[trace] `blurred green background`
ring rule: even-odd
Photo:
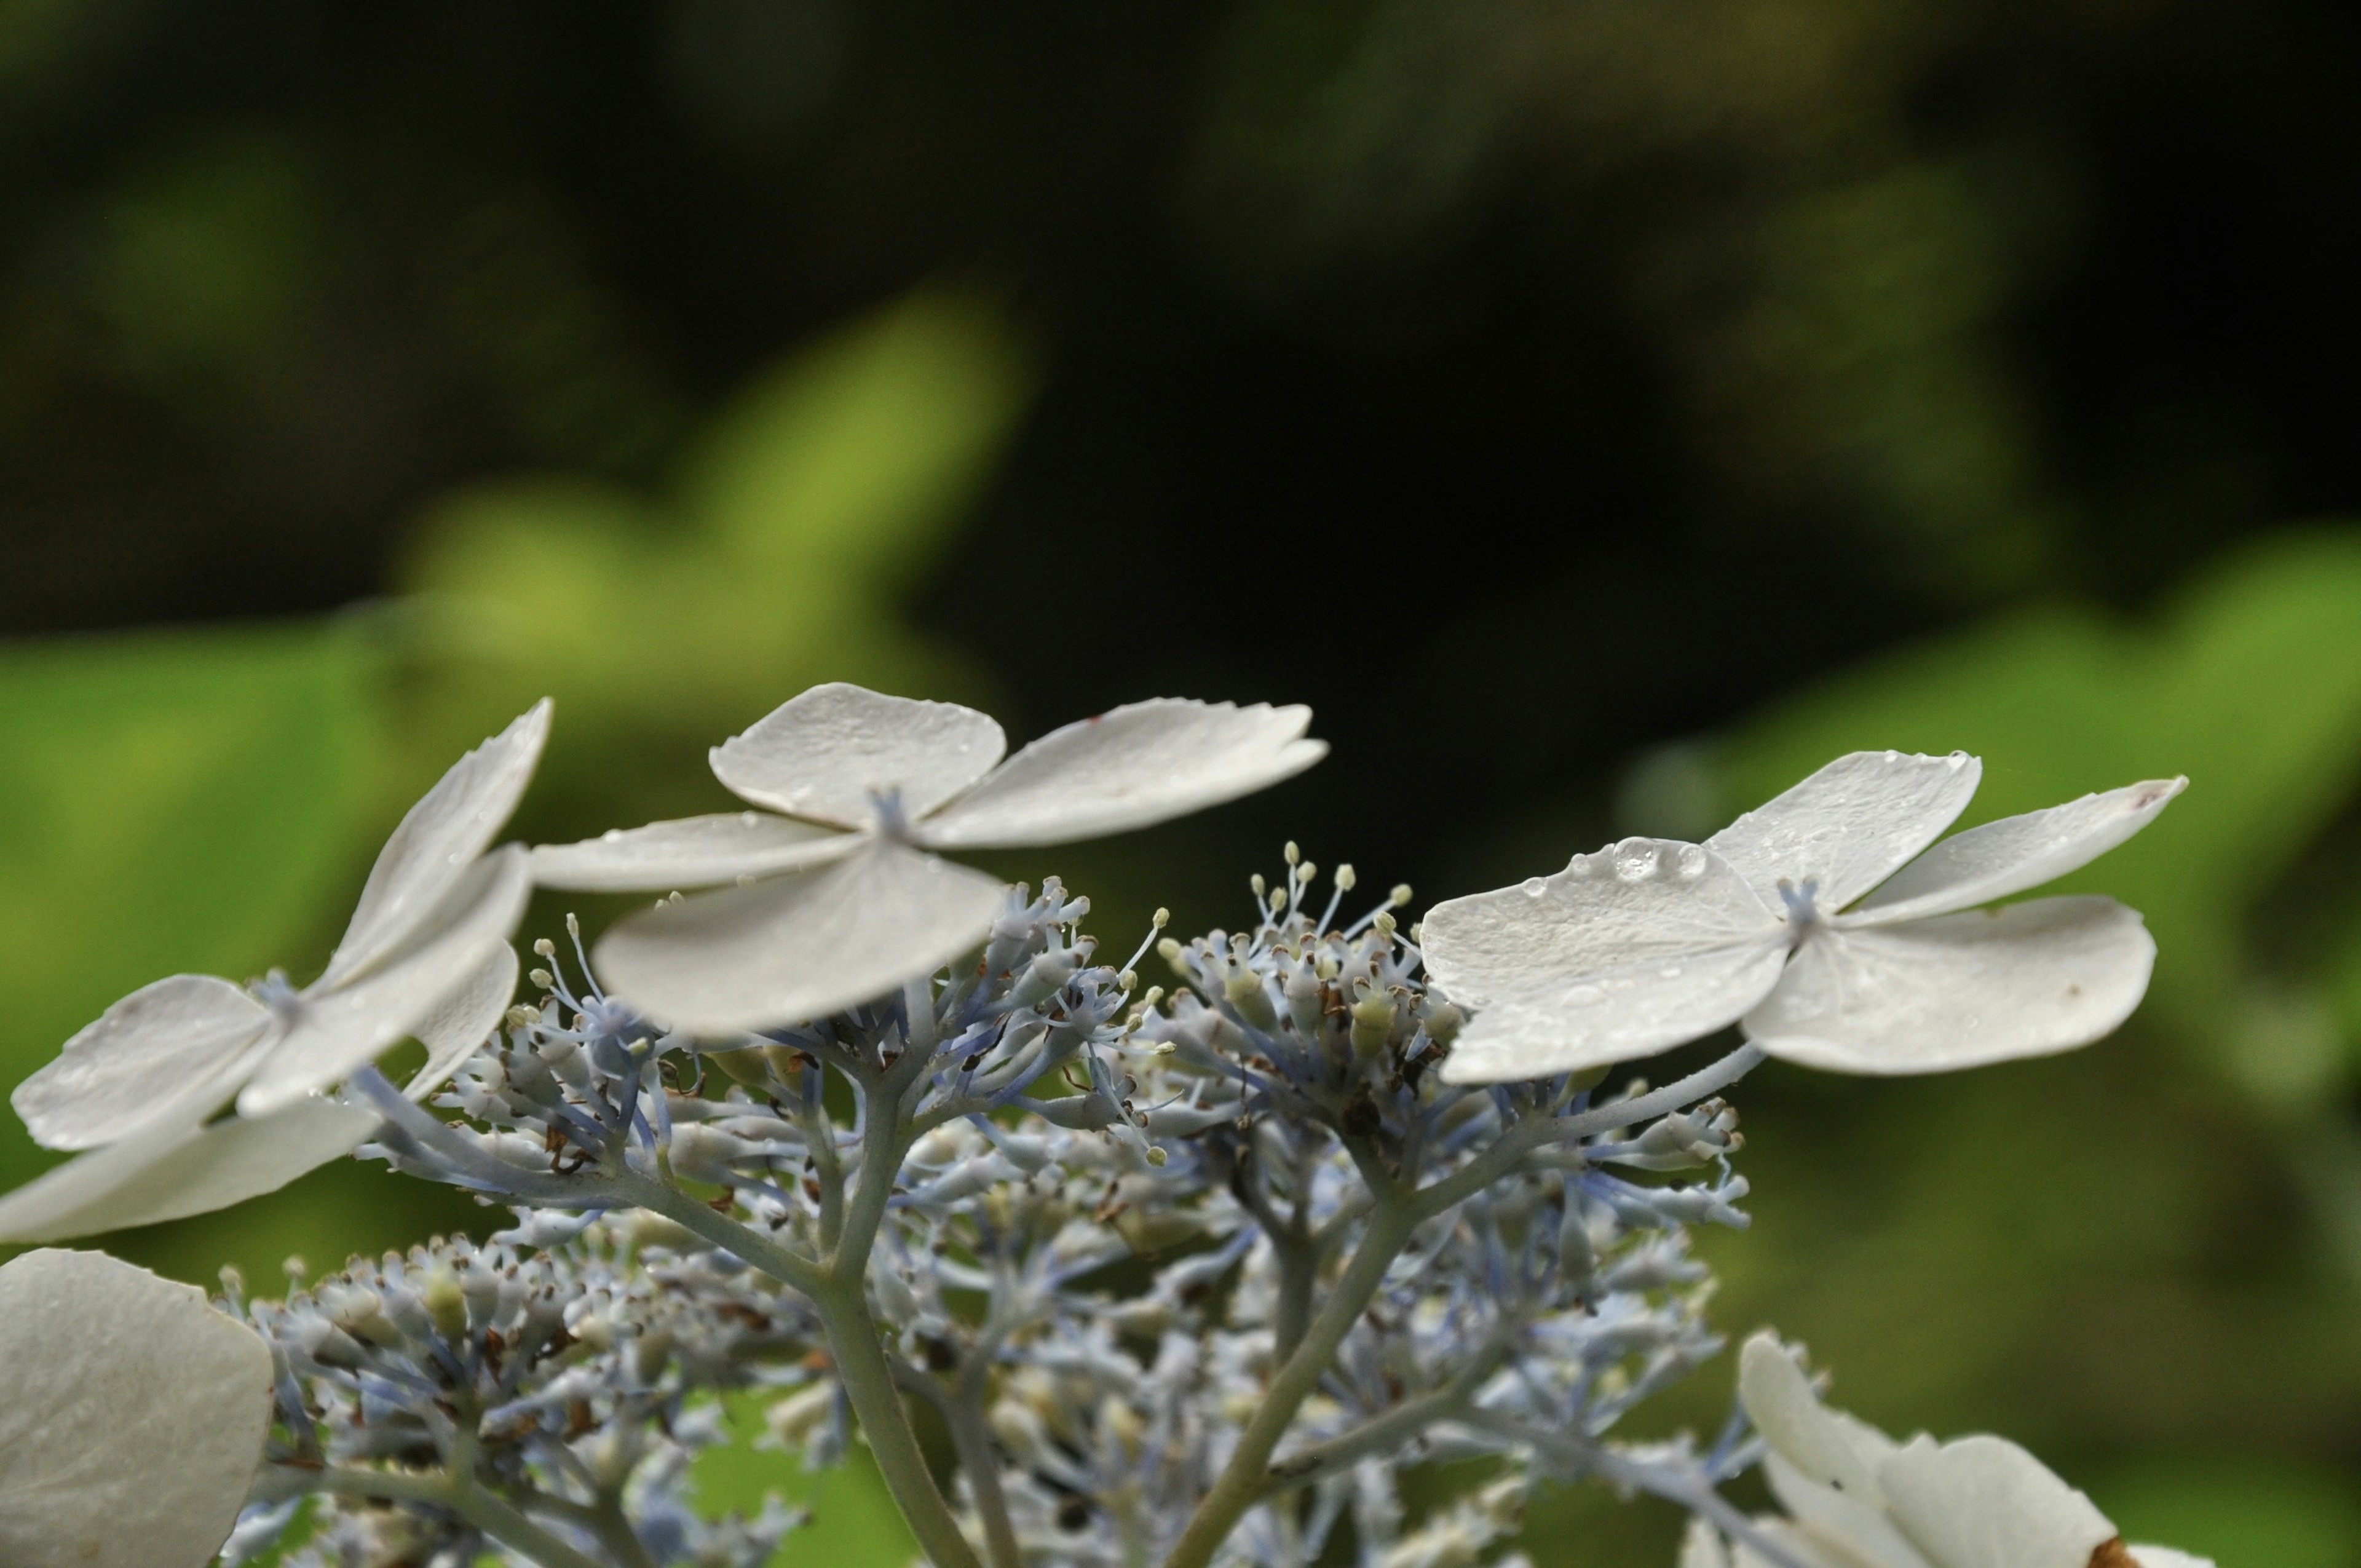
[[[314,6],[264,0],[0,0],[0,1081],[19,1080],[116,995],[165,971],[316,968],[385,829],[452,756],[546,691],[559,698],[556,740],[518,830],[543,839],[720,805],[702,749],[817,678],[978,702],[1018,736],[1157,692],[1312,702],[1333,759],[1271,795],[1144,835],[1002,863],[1091,891],[1110,940],[1169,903],[1185,925],[1235,920],[1282,838],[1431,900],[1545,870],[1620,831],[1698,835],[1845,748],[1975,749],[1988,763],[1973,820],[2178,771],[2196,783],[2151,833],[2076,880],[2142,907],[2163,945],[2151,1001],[2120,1036],[2076,1056],[1928,1081],[1862,1082],[1769,1068],[1742,1088],[1756,1227],[1710,1241],[1730,1330],[1774,1321],[1837,1371],[1839,1400],[1893,1429],[1998,1429],[2034,1445],[2130,1528],[2251,1568],[2361,1566],[2361,532],[2351,258],[2361,232],[2361,31],[2322,0],[1356,0],[981,8],[919,0]],[[108,1244],[192,1280],[234,1258],[252,1279],[493,1220],[462,1201],[356,1166],[247,1208]],[[1580,1491],[1540,1499],[1527,1547],[1543,1564],[1668,1563],[1675,1520]],[[893,1561],[858,1471],[826,1484],[813,1552]],[[1711,1425],[1729,1386],[1719,1367],[1663,1419]],[[759,1493],[776,1454],[713,1476],[715,1498]],[[0,1117],[0,1180],[46,1161]]]

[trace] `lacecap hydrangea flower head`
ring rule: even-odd
[[[1460,1083],[1528,1079],[1647,1056],[1736,1024],[1767,1054],[1812,1067],[1874,1075],[1941,1071],[2071,1048],[2107,1035],[2138,1004],[2156,953],[2138,914],[2103,896],[1994,903],[2073,871],[2141,830],[2185,786],[2186,779],[2145,782],[1938,839],[1969,803],[1982,773],[1978,758],[1861,751],[1839,759],[1698,845],[1635,837],[1575,860],[1557,874],[1435,905],[1422,926],[1427,970],[1445,994],[1478,1012],[1442,1071]]]

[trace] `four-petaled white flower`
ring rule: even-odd
[[[1050,732],[1005,760],[1003,729],[988,716],[957,705],[883,696],[848,684],[808,689],[710,753],[715,776],[738,796],[763,809],[669,821],[533,852],[533,879],[544,886],[588,891],[719,889],[618,922],[595,954],[606,988],[679,1028],[719,1033],[791,1023],[856,1005],[942,965],[982,940],[1005,897],[1001,883],[926,851],[1059,844],[1146,826],[1256,791],[1306,769],[1326,753],[1325,743],[1304,738],[1308,708],[1213,705],[1168,697],[1132,704]]]
[[[2146,827],[2187,781],[2147,782],[1970,829],[1928,848],[1966,806],[1981,776],[1977,758],[1857,752],[1839,759],[1699,845],[1631,838],[1516,887],[1444,902],[1425,917],[1421,941],[1429,973],[1454,1001],[1479,1010],[1442,1069],[1454,1083],[1533,1078],[1649,1055],[1741,1021],[1745,1035],[1773,1056],[1815,1067],[1874,1075],[1932,1072],[2058,1051],[2093,1041],[2121,1024],[2145,993],[2155,947],[2137,914],[2105,897],[2059,897],[1978,908],[2073,871]]]
[[[272,1407],[273,1356],[257,1332],[208,1306],[202,1292],[100,1254],[41,1249],[0,1266],[0,1561],[15,1568],[197,1568],[211,1563],[233,1528],[259,1464]]]
[[[527,784],[548,730],[546,700],[456,763],[407,814],[379,856],[345,935],[321,978],[299,992],[273,978],[252,992],[212,976],[180,975],[153,982],[118,1002],[15,1091],[11,1102],[38,1144],[83,1154],[0,1201],[0,1241],[47,1241],[159,1222],[227,1206],[277,1188],[352,1149],[379,1124],[374,1113],[316,1096],[410,1036],[427,1043],[430,1059],[410,1087],[414,1098],[432,1091],[494,1026],[512,997],[519,966],[509,940],[532,890],[524,850],[516,846],[485,854]],[[214,1120],[234,1100],[236,1115]]]
[[[1853,1416],[1824,1407],[1794,1354],[1767,1332],[1752,1336],[1741,1353],[1740,1399],[1765,1443],[1764,1475],[1785,1516],[1756,1521],[1765,1539],[1807,1568],[2213,1568],[2207,1561],[2166,1548],[2123,1544],[2115,1526],[2090,1501],[2015,1443],[1982,1434],[1939,1443],[1923,1432],[1903,1444]],[[1733,1547],[1702,1519],[1691,1525],[1680,1568],[1770,1568],[1763,1557],[1742,1543]]]

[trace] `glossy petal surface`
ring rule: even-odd
[[[660,822],[566,845],[535,846],[531,852],[532,873],[536,885],[575,891],[668,891],[694,889],[807,868],[851,853],[862,841],[862,836],[764,811],[749,810]]]
[[[531,778],[548,733],[552,704],[544,698],[498,735],[466,755],[410,810],[380,852],[324,980],[334,982],[367,971],[398,951],[446,898],[505,825]]]
[[[594,955],[600,978],[609,990],[677,1027],[715,1034],[797,1022],[868,1001],[946,963],[983,941],[1005,890],[990,876],[879,839],[861,853],[823,869],[700,894],[631,916],[610,929]]]
[[[101,1146],[156,1115],[162,1104],[216,1084],[220,1101],[235,1091],[238,1067],[258,1048],[273,1021],[269,1010],[229,981],[207,976],[179,975],[153,982],[124,998],[71,1038],[57,1057],[17,1086],[10,1101],[38,1143],[53,1149],[78,1150]]]
[[[379,1122],[374,1113],[324,1101],[302,1101],[270,1116],[255,1119],[230,1117],[201,1129],[191,1124],[160,1128],[78,1157],[0,1197],[0,1242],[39,1242],[99,1234],[225,1208],[273,1190],[346,1154],[369,1136]]]
[[[1521,994],[1496,1002],[1477,1014],[1455,1039],[1440,1072],[1447,1083],[1484,1083],[1538,1078],[1646,1056],[1702,1037],[1738,1020],[1777,983],[1787,957],[1784,944],[1772,936],[1742,945],[1678,951],[1665,959],[1592,971],[1550,993]]]
[[[1883,1464],[1879,1476],[1894,1519],[1938,1568],[2087,1568],[2093,1550],[2115,1537],[2115,1529],[2085,1496],[2069,1486],[2018,1445],[1995,1437],[1972,1436],[1940,1444],[1921,1435]]]
[[[206,1305],[202,1293],[98,1254],[46,1250],[28,1253],[0,1268],[0,1560],[16,1568],[199,1568],[211,1562],[234,1524],[259,1458],[270,1405],[271,1357],[258,1335]]]
[[[1777,883],[1816,883],[1817,906],[1828,913],[1840,909],[1876,886],[1937,839],[1971,799],[1981,775],[1981,762],[1961,752],[1944,757],[1864,751],[1841,757],[1707,839],[1707,845],[1736,867],[1767,903],[1778,904]]]
[[[1845,922],[1853,925],[1881,924],[1967,909],[2046,883],[2080,868],[2142,830],[2186,785],[2186,778],[2150,781],[1983,825],[1938,842],[1872,893]]]
[[[303,993],[286,1032],[239,1093],[237,1103],[241,1115],[262,1116],[335,1083],[408,1036],[489,963],[493,947],[505,945],[531,893],[524,851],[511,845],[476,863],[466,879],[451,892],[451,913],[435,912],[424,938],[347,983],[315,985]]]
[[[1308,707],[1211,704],[1179,698],[1159,698],[1127,706],[1063,727],[1028,744],[971,792],[920,826],[922,841],[938,848],[1018,847],[1063,843],[1142,827],[1242,796],[1303,771],[1326,755],[1326,743],[1302,738],[1311,716]]]
[[[503,940],[495,947],[475,970],[413,1027],[414,1036],[427,1047],[427,1060],[403,1091],[415,1101],[435,1092],[499,1025],[515,994],[521,967],[512,945]]]
[[[801,817],[850,828],[866,828],[875,821],[872,794],[898,789],[904,815],[914,821],[984,776],[1005,751],[1005,738],[999,725],[987,716],[957,705],[885,696],[843,683],[829,683],[803,692],[711,752],[711,767],[721,783],[747,801]]]
[[[1747,1035],[1772,1055],[1811,1067],[1868,1074],[1906,1074],[1945,1070],[2062,1050],[2100,1038],[2130,1014],[2145,992],[2156,949],[2137,914],[2105,897],[2071,897],[2040,900],[1866,929],[1820,931],[1799,948],[1776,989],[1742,1021]]]

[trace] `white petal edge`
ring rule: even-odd
[[[65,1043],[59,1055],[18,1085],[10,1101],[37,1143],[57,1150],[79,1150],[103,1146],[149,1120],[176,1088],[215,1083],[218,1104],[235,1091],[244,1066],[249,1066],[273,1021],[270,1012],[236,985],[211,976],[180,975],[151,982],[117,1002]]]
[[[1893,1519],[1909,1539],[1943,1568],[2088,1568],[2093,1551],[2116,1537],[2115,1528],[2083,1494],[2069,1486],[2017,1444],[1989,1435],[1971,1436],[1938,1444],[1922,1434],[1882,1465],[1879,1478]]]
[[[1678,951],[1665,960],[1592,971],[1550,996],[1521,995],[1490,1003],[1461,1030],[1440,1070],[1444,1082],[1477,1084],[1535,1079],[1653,1055],[1716,1032],[1735,1022],[1777,984],[1787,956],[1784,943],[1768,937],[1750,945]]]
[[[369,1136],[380,1123],[374,1113],[339,1103],[316,1100],[301,1102],[272,1115],[251,1119],[232,1116],[206,1126],[159,1127],[109,1147],[86,1153],[0,1198],[0,1242],[18,1243],[62,1240],[148,1225],[229,1207],[271,1191],[345,1155]]]
[[[1313,765],[1327,753],[1325,742],[1302,738],[1312,715],[1307,707],[1209,704],[1190,699],[1158,698],[1126,706],[1067,725],[1033,741],[917,828],[922,842],[941,849],[1038,846],[1065,843],[1140,828],[1225,802],[1274,784]]]
[[[379,853],[324,980],[335,981],[364,972],[403,946],[496,838],[530,781],[547,738],[553,704],[545,697],[500,732],[463,757],[411,808]]]
[[[1767,1331],[1750,1336],[1741,1350],[1738,1387],[1739,1400],[1767,1445],[1814,1484],[1831,1485],[1872,1507],[1881,1506],[1874,1468],[1894,1451],[1896,1444],[1863,1423],[1844,1421],[1822,1403],[1793,1351]]]
[[[1771,1055],[1806,1067],[1869,1075],[1902,1075],[1949,1070],[2071,1049],[2109,1034],[2136,1009],[2145,992],[2155,957],[2155,944],[2136,912],[2102,897],[2059,897],[2003,905],[1870,929],[1820,931],[1801,945],[1775,990],[1741,1021],[1746,1036]]]
[[[521,967],[513,947],[504,940],[494,947],[476,970],[414,1026],[414,1035],[426,1047],[428,1059],[404,1090],[405,1096],[418,1102],[437,1091],[498,1026],[514,997]]]
[[[1676,1568],[1731,1568],[1729,1551],[1719,1532],[1703,1518],[1691,1516],[1685,1532]]]
[[[266,1115],[338,1082],[413,1032],[451,995],[484,969],[495,945],[505,945],[522,916],[532,888],[522,847],[509,845],[478,861],[409,946],[363,976],[342,983],[320,982],[303,992],[287,1029],[238,1094],[237,1110],[244,1116]]]
[[[687,890],[804,869],[838,858],[857,849],[865,836],[763,811],[748,810],[659,822],[566,845],[535,846],[530,852],[533,879],[538,887],[588,892]]]
[[[1938,842],[1872,893],[1839,923],[1853,926],[1884,924],[1966,909],[2036,887],[2075,871],[2138,833],[2188,785],[2186,777],[2146,782],[2085,796],[2070,803],[1985,824]]]
[[[796,1023],[870,1001],[933,970],[982,943],[1005,896],[1004,885],[984,874],[879,839],[860,854],[823,869],[697,895],[628,917],[609,930],[593,957],[607,990],[675,1026],[708,1035]]]
[[[1829,913],[1842,908],[1882,883],[1937,839],[1964,809],[1981,780],[1981,761],[1961,752],[1941,757],[1888,751],[1858,751],[1835,760],[1763,806],[1745,814],[1707,840],[1707,845],[1734,865],[1767,903],[1778,904],[1777,883],[1815,882],[1817,907]]]
[[[992,718],[959,705],[892,696],[844,683],[829,683],[806,690],[709,753],[716,778],[744,800],[791,815],[849,828],[866,828],[875,820],[872,794],[896,789],[905,817],[915,820],[984,776],[1005,751],[1005,735]]]
[[[1455,1003],[1479,1009],[1498,999],[1544,1000],[1595,974],[1726,947],[1752,945],[1779,930],[1778,918],[1733,867],[1699,845],[1631,837],[1593,853],[1575,856],[1563,872],[1510,887],[1444,901],[1431,908],[1422,924],[1422,959],[1430,977]]]
[[[2150,1544],[2132,1544],[2125,1549],[2140,1568],[2217,1568],[2214,1560]]]
[[[1931,1563],[1897,1529],[1880,1504],[1867,1501],[1830,1484],[1812,1479],[1774,1452],[1764,1458],[1764,1475],[1775,1498],[1808,1538],[1839,1548],[1837,1561],[1879,1568],[1949,1568],[1948,1564]]]
[[[271,1407],[272,1356],[258,1333],[206,1305],[203,1293],[99,1254],[46,1249],[25,1254],[0,1269],[0,1561],[22,1568],[199,1568],[210,1563],[233,1527],[260,1458]]]

